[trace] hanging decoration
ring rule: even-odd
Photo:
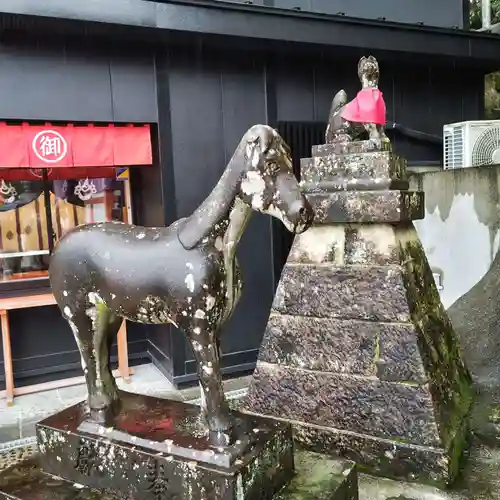
[[[13,185],[9,183],[6,183],[4,179],[2,179],[0,183],[0,194],[4,199],[4,203],[8,204],[14,202],[17,195],[17,191]]]
[[[83,182],[80,178],[77,185],[74,189],[74,193],[80,200],[85,201],[89,200],[97,193],[97,189],[93,182],[86,178]]]

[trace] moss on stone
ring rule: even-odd
[[[468,425],[464,423],[468,420],[473,398],[472,379],[462,359],[457,337],[441,301],[422,246],[411,223],[407,226],[395,229],[399,244],[400,258],[403,268],[403,278],[412,321],[417,329],[420,352],[428,377],[428,382],[432,395],[441,438],[445,449],[449,450],[449,483],[458,475],[460,460],[467,442]]]
[[[351,462],[333,459],[314,453],[299,451],[296,455],[296,476],[288,487],[273,499],[276,500],[357,500],[358,496],[357,475],[356,466]]]
[[[239,500],[258,498],[266,499],[279,490],[284,484],[288,484],[292,478],[294,473],[293,442],[291,430],[284,430],[272,437],[265,447],[245,468],[241,474],[241,486],[236,498]]]

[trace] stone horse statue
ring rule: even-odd
[[[313,213],[293,174],[289,148],[277,132],[268,126],[256,125],[249,129],[243,137],[219,182],[204,202],[188,217],[177,221],[167,228],[148,228],[116,222],[82,225],[67,233],[59,242],[52,254],[49,273],[52,287],[57,303],[74,334],[80,353],[88,390],[88,400],[91,416],[96,421],[104,424],[115,415],[119,404],[118,390],[110,368],[109,348],[124,318],[137,323],[156,324],[171,323],[185,332],[196,358],[204,408],[209,430],[217,433],[229,430],[232,426],[229,409],[222,387],[220,364],[219,335],[222,326],[233,313],[242,289],[242,282],[235,256],[237,245],[244,231],[252,210],[272,215],[281,220],[289,230],[298,233],[305,231],[312,223]]]

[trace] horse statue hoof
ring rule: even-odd
[[[234,439],[233,438],[233,429],[229,429],[228,431],[209,431],[209,441],[213,447],[220,448],[225,448],[233,444]]]
[[[111,425],[114,421],[116,417],[119,413],[121,408],[121,401],[117,399],[112,401],[109,405],[98,408],[90,408],[90,418],[93,422],[106,427]]]

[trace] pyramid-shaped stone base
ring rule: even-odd
[[[376,473],[400,478],[449,484],[455,479],[468,435],[468,417],[472,397],[470,376],[463,364],[453,329],[443,307],[422,247],[411,221],[399,210],[387,224],[384,210],[378,210],[380,222],[362,223],[330,223],[327,218],[296,238],[282,275],[245,407],[247,411],[284,420],[293,423],[296,439],[309,449],[345,456]],[[344,220],[355,220],[351,204],[343,208]],[[347,195],[363,199],[363,192],[332,193],[332,198]],[[422,199],[421,195],[412,210],[415,214]],[[378,192],[379,199],[384,203],[384,192]],[[395,197],[399,191],[384,191]],[[406,197],[415,195],[405,191]]]

